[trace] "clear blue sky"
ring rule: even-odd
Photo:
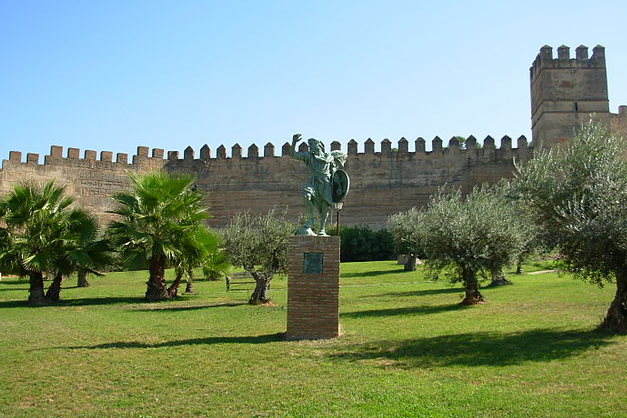
[[[0,159],[7,158],[9,149],[47,154],[51,145],[132,153],[139,144],[181,151],[189,144],[197,150],[207,142],[214,151],[222,143],[229,149],[236,142],[245,148],[254,142],[261,148],[269,140],[279,148],[295,132],[326,141],[355,139],[361,143],[369,137],[374,140],[408,138],[413,149],[413,139],[475,134],[476,138],[527,135],[530,140],[529,67],[542,45],[577,47],[581,43],[591,48],[600,43],[606,47],[611,111],[627,101],[627,41],[624,36],[627,19],[627,1],[368,1],[258,1],[0,0]]]

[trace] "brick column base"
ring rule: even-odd
[[[336,236],[329,237],[309,236],[294,236],[290,238],[288,252],[288,295],[287,326],[286,339],[315,339],[334,338],[340,336],[339,325],[339,281],[340,259],[340,238]]]

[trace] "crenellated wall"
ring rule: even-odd
[[[69,148],[64,157],[62,147],[54,146],[41,164],[38,154],[27,154],[24,162],[20,152],[12,151],[8,160],[4,160],[0,172],[0,193],[6,192],[13,184],[23,181],[43,182],[54,178],[68,187],[68,192],[76,197],[80,203],[94,212],[105,222],[112,218],[106,211],[112,208],[111,194],[129,187],[127,171],[142,173],[160,169],[172,172],[186,172],[195,174],[197,187],[208,193],[206,197],[212,216],[208,223],[216,228],[226,225],[233,213],[247,210],[258,214],[273,208],[287,211],[289,217],[294,219],[305,210],[300,190],[307,177],[307,170],[304,164],[289,157],[289,143],[282,144],[279,155],[273,143],[267,143],[261,151],[255,143],[246,149],[245,157],[239,144],[233,145],[228,156],[225,146],[218,146],[215,157],[207,145],[203,146],[197,155],[193,148],[187,147],[181,157],[178,151],[169,151],[165,160],[163,149],[153,149],[149,156],[149,147],[139,147],[130,162],[127,154],[117,154],[114,160],[112,152],[85,150],[81,159],[79,149]],[[377,149],[375,142],[368,138],[360,149],[356,140],[350,140],[344,148],[338,141],[331,143],[331,150],[342,150],[349,155],[346,168],[351,177],[351,190],[341,214],[343,225],[367,224],[375,228],[384,227],[390,214],[424,204],[432,193],[445,183],[461,187],[466,191],[483,182],[492,182],[512,174],[514,158],[526,161],[532,154],[525,137],[518,138],[514,148],[510,137],[503,137],[499,148],[495,147],[494,139],[487,136],[479,147],[475,138],[470,136],[461,150],[457,139],[451,139],[445,146],[438,136],[431,141],[431,151],[426,151],[426,140],[417,138],[410,152],[409,140],[401,138],[393,149],[391,140],[383,139]],[[302,151],[307,150],[307,144],[303,142],[298,148]]]
[[[114,162],[113,153],[108,151],[103,151],[99,154],[93,150],[85,150],[81,158],[79,148],[68,148],[64,157],[62,146],[52,146],[49,155],[45,156],[41,164],[39,154],[28,153],[24,162],[20,151],[11,151],[8,160],[3,160],[0,172],[0,195],[4,194],[16,183],[33,181],[41,184],[48,180],[53,179],[66,186],[67,193],[75,197],[80,204],[97,214],[103,222],[109,221],[113,217],[105,212],[112,208],[112,194],[130,187],[127,172],[132,171],[141,173],[161,169],[165,162],[162,149],[153,149],[150,157],[148,147],[138,147],[137,152],[130,162],[127,154],[118,153]]]

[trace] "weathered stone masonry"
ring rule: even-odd
[[[201,149],[200,158],[195,158],[194,150],[188,147],[181,160],[177,151],[170,151],[166,160],[162,149],[153,149],[150,157],[148,147],[140,147],[130,163],[126,154],[118,154],[115,163],[110,152],[101,152],[98,159],[95,151],[87,150],[81,159],[77,148],[69,148],[64,158],[61,147],[53,146],[41,165],[37,155],[29,154],[25,163],[19,152],[12,152],[8,161],[4,159],[0,177],[0,193],[7,192],[13,183],[30,180],[42,182],[48,179],[55,179],[68,186],[68,191],[83,205],[99,215],[104,222],[112,218],[106,211],[112,208],[111,194],[129,187],[127,171],[142,173],[163,168],[169,172],[187,172],[196,175],[198,189],[208,192],[206,199],[212,216],[208,223],[215,227],[225,226],[233,214],[240,211],[263,213],[271,209],[286,211],[289,217],[295,218],[304,210],[300,190],[308,175],[300,163],[289,157],[289,144],[282,145],[282,156],[275,156],[272,144],[264,146],[264,155],[260,156],[255,145],[250,146],[245,157],[236,143],[227,157],[225,147],[218,148],[217,156],[212,158],[208,145]],[[475,185],[511,176],[514,158],[524,161],[531,155],[525,137],[518,138],[514,149],[510,137],[501,138],[501,147],[496,149],[493,138],[487,136],[482,147],[478,147],[472,135],[467,141],[467,149],[460,149],[457,139],[451,139],[445,148],[437,136],[432,142],[432,151],[425,151],[425,141],[419,137],[415,142],[415,150],[409,152],[409,142],[402,137],[394,151],[388,139],[381,141],[379,150],[375,151],[375,144],[371,139],[365,142],[363,152],[358,152],[358,143],[352,139],[344,150],[349,156],[346,169],[351,175],[351,190],[342,213],[343,225],[367,224],[376,228],[385,226],[388,215],[425,203],[429,195],[445,184],[460,186],[467,192]],[[334,141],[330,148],[340,150],[341,144]],[[307,149],[303,142],[300,149]]]

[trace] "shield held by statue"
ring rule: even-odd
[[[339,169],[334,172],[332,179],[332,203],[339,203],[343,202],[345,198],[349,191],[350,185],[350,180],[348,175],[343,169]]]

